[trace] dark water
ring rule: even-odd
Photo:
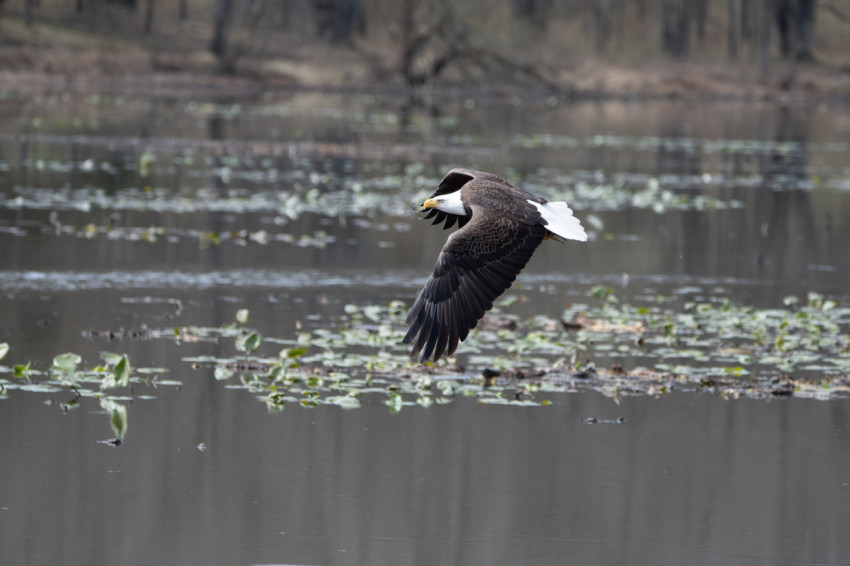
[[[3,497],[3,553],[12,563],[405,564],[554,564],[567,563],[648,564],[848,564],[847,525],[850,486],[846,402],[726,402],[710,396],[675,395],[659,399],[629,398],[618,406],[596,394],[567,395],[545,410],[482,406],[466,402],[390,415],[378,401],[348,412],[328,407],[269,414],[247,395],[226,390],[204,375],[184,375],[185,390],[132,406],[132,430],[124,446],[114,449],[92,443],[103,431],[103,416],[89,413],[63,415],[32,397],[11,398],[2,411]],[[627,419],[624,424],[580,424],[577,419],[588,416]]]
[[[610,285],[624,303],[652,296],[722,297],[758,308],[780,308],[785,296],[816,292],[845,306],[850,264],[850,109],[843,107],[650,102],[565,104],[555,100],[419,100],[320,94],[272,94],[261,100],[154,99],[130,96],[7,96],[0,101],[0,342],[10,343],[0,402],[0,563],[26,564],[849,564],[850,553],[850,446],[847,399],[728,400],[704,392],[613,399],[591,391],[551,394],[548,407],[490,406],[467,399],[391,413],[380,395],[364,395],[360,410],[292,405],[272,413],[236,380],[215,380],[212,368],[189,361],[193,356],[233,356],[233,344],[134,338],[149,329],[230,324],[239,308],[249,308],[253,328],[285,341],[306,330],[334,326],[348,304],[411,302],[447,234],[414,220],[405,204],[426,193],[447,169],[461,164],[513,176],[536,193],[568,199],[594,235],[588,245],[543,246],[519,280],[522,298],[513,311],[528,317],[584,300],[594,284]],[[9,367],[27,362],[45,371],[55,355],[71,351],[96,366],[101,351],[126,353],[136,368],[155,368],[160,387],[136,383],[126,399],[128,430],[119,448],[99,443],[115,435],[97,399],[85,398],[65,413],[60,405],[75,398],[70,388],[39,392],[17,388]]]

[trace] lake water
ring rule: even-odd
[[[850,292],[850,107],[822,105],[671,102],[567,102],[553,98],[398,97],[355,94],[277,92],[253,98],[6,93],[0,100],[0,342],[10,345],[0,367],[0,563],[25,564],[850,564]],[[569,201],[592,235],[588,244],[543,244],[489,322],[458,349],[454,367],[424,374],[404,359],[402,316],[428,275],[447,233],[417,220],[406,205],[429,194],[442,175],[456,165],[508,175],[532,193]],[[547,369],[544,378],[481,381],[483,368]],[[115,360],[103,352],[126,356],[132,369],[124,387]],[[575,332],[558,328],[569,319],[604,321]],[[292,376],[274,380],[265,372],[290,361]],[[243,342],[252,332],[264,339],[255,352]],[[64,352],[79,355],[79,362],[55,361]],[[599,378],[575,377],[595,365]]]

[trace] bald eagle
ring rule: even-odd
[[[433,224],[444,223],[444,230],[457,224],[460,229],[450,235],[439,256],[432,274],[410,310],[406,322],[410,327],[402,343],[412,344],[411,358],[421,353],[420,362],[436,361],[444,354],[451,355],[501,294],[508,289],[543,239],[587,241],[587,234],[565,202],[551,202],[520,189],[509,181],[489,173],[455,167],[444,177],[433,195],[422,204],[411,205],[418,212],[428,211],[424,219],[434,218]]]

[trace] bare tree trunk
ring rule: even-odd
[[[814,31],[816,8],[816,0],[797,0],[798,7],[797,32],[796,52],[795,56],[798,61],[814,61],[813,47]]]
[[[355,30],[362,29],[362,13],[363,9],[362,0],[313,0],[311,1],[316,18],[318,31],[320,36],[330,36],[331,41],[342,43],[350,42]]]
[[[232,6],[233,8],[232,0],[216,0],[213,12],[213,35],[210,46],[210,50],[216,57],[218,61],[220,71],[227,72],[233,72],[233,62],[228,43],[228,35],[231,22]]]
[[[549,18],[551,0],[512,0],[512,10],[515,17],[528,22],[542,30],[545,26]]]
[[[768,78],[770,63],[770,35],[772,7],[773,2],[770,0],[759,0],[758,4],[757,51],[757,64],[761,80],[765,82]]]
[[[816,6],[816,0],[778,0],[775,7],[776,21],[779,34],[780,51],[783,57],[803,61],[813,61],[812,43],[814,34],[814,22]]]
[[[612,33],[612,0],[594,0],[593,5],[593,10],[596,33],[596,48],[598,52],[604,52],[610,40]]]
[[[511,1],[513,15],[518,18],[530,21],[533,19],[535,4],[534,0],[513,0]]]
[[[147,0],[145,12],[144,25],[144,35],[150,35],[152,31],[153,22],[154,18],[154,10],[155,0]]]
[[[416,32],[415,27],[415,0],[402,0],[401,31],[403,45],[402,47],[403,51],[407,51],[409,48],[409,44]],[[403,60],[402,64],[404,67],[405,63]]]
[[[253,26],[260,18],[264,10],[264,0],[243,0],[242,5],[242,15],[241,22],[247,22]]]
[[[626,0],[616,0],[617,4],[615,9],[619,14],[619,29],[614,29],[615,43],[615,51],[622,52],[624,47],[627,19]]]
[[[319,37],[332,36],[333,32],[334,0],[312,0],[311,3],[315,14],[317,31]]]
[[[418,32],[416,24],[416,0],[403,0],[403,5],[401,17],[401,23],[402,37],[400,69],[402,74],[409,85],[414,86],[421,85],[426,79],[421,76],[415,68],[415,64],[418,53],[424,44],[427,37]]]
[[[179,0],[179,17],[180,21],[184,21],[188,19],[188,0]]]
[[[279,2],[279,15],[278,17],[281,23],[281,29],[288,30],[292,28],[293,12],[293,8],[291,2]]]
[[[758,11],[758,5],[762,0],[742,0],[740,7],[741,11],[740,17],[741,19],[741,24],[742,38],[751,41],[756,37],[756,31],[757,27],[756,23]]]
[[[34,16],[34,8],[35,0],[25,0],[25,22],[28,27],[33,26]]]
[[[740,4],[741,0],[727,0],[727,55],[729,60],[734,61],[738,59],[740,46],[741,36]]]
[[[792,3],[793,0],[778,0],[775,7],[777,28],[779,36],[779,44],[780,54],[785,58],[790,58],[792,51],[792,44],[794,40],[792,30],[793,26]]]
[[[333,40],[342,43],[347,43],[351,41],[354,32],[357,27],[362,15],[362,4],[361,0],[336,0],[336,8],[333,29]]]
[[[705,38],[705,25],[707,17],[709,0],[693,0],[693,12],[697,30],[697,37],[700,42],[703,42]]]
[[[661,0],[660,4],[661,14],[661,36],[662,50],[675,58],[683,60],[687,58],[689,49],[690,21],[690,14],[691,4],[690,0]]]

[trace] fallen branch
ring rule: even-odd
[[[831,3],[825,3],[827,4],[822,4],[823,8],[829,13],[833,15],[837,20],[845,24],[850,25],[850,16],[842,11],[833,4]]]
[[[469,38],[469,30],[455,18],[447,10],[428,27],[408,40],[403,49],[401,65],[401,72],[408,84],[412,86],[419,86],[434,80],[452,65],[461,65],[467,61],[488,73],[497,70],[520,76],[554,92],[563,92],[563,87],[545,74],[542,70],[535,65],[516,61],[498,52],[472,44]]]
[[[506,71],[524,76],[531,80],[548,89],[557,92],[561,92],[564,90],[562,86],[554,80],[548,77],[536,66],[532,64],[518,62],[494,51],[481,48],[475,48],[470,50],[470,56],[479,61],[483,62],[488,59]]]

